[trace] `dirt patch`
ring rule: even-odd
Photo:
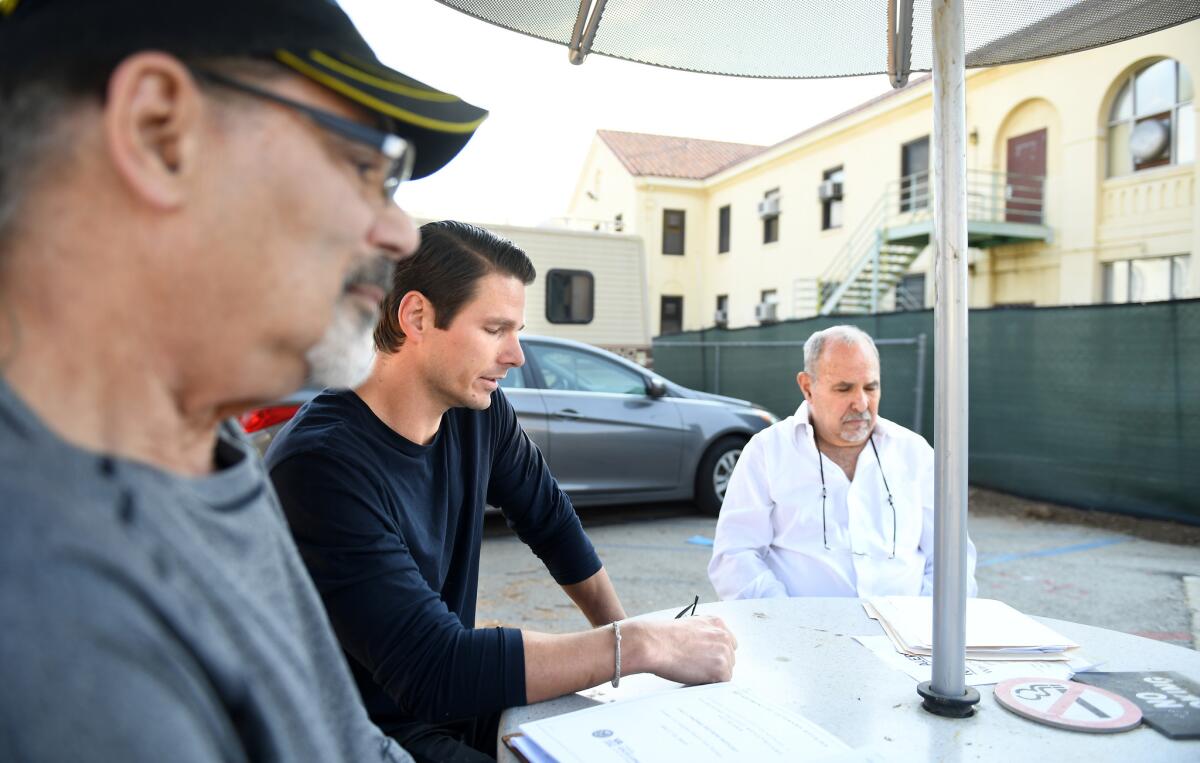
[[[1035,522],[1047,522],[1095,527],[1152,541],[1179,545],[1200,546],[1200,527],[1170,521],[1139,518],[1099,511],[1082,509],[1022,498],[980,488],[970,487],[968,495],[969,512],[977,515],[1008,516]]]

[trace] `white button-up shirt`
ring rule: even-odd
[[[921,436],[879,416],[872,435],[879,454],[878,462],[868,442],[859,455],[852,482],[835,462],[818,452],[806,402],[792,416],[756,434],[745,446],[729,483],[717,525],[709,576],[721,600],[794,596],[834,596],[931,595],[934,558],[934,451]],[[974,544],[968,540],[968,595],[976,596]],[[824,466],[827,550],[823,539],[820,465]],[[893,514],[887,500],[884,476],[895,503],[895,557],[890,559],[893,547]]]

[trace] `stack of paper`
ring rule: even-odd
[[[1082,655],[1074,642],[1002,602],[988,599],[967,599],[964,678],[967,685],[975,686],[993,684],[1008,678],[1039,676],[1068,679],[1078,672],[1093,669],[1098,664]],[[932,597],[872,597],[862,602],[867,614],[881,624],[887,636],[855,636],[856,640],[869,649],[885,663],[906,673],[918,681],[930,681],[932,670]]]
[[[506,738],[506,742],[531,763],[601,763],[605,761],[624,763],[667,761],[753,761],[757,763],[805,761],[852,761],[879,760],[870,751],[854,751],[827,731],[800,715],[757,698],[753,692],[729,683],[668,690],[522,724],[522,735]]]
[[[972,660],[1070,660],[1077,655],[1078,644],[998,600],[969,598],[966,603],[966,658]],[[932,651],[933,632],[932,617],[932,597],[912,597],[890,596],[869,598],[862,603],[869,617],[878,620],[898,651],[905,654],[929,655]]]
[[[992,685],[1011,678],[1025,678],[1039,676],[1060,679],[1071,679],[1076,673],[1097,667],[1095,663],[1081,656],[1067,661],[1057,660],[982,660],[967,659],[964,663],[964,680],[966,685],[973,686]],[[867,648],[886,665],[907,674],[918,682],[932,680],[932,658],[928,655],[902,653],[897,650],[888,636],[854,636],[855,640]]]

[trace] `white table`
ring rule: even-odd
[[[1004,760],[1051,761],[1200,761],[1200,741],[1172,741],[1146,726],[1120,734],[1091,734],[1056,729],[1014,716],[995,702],[991,686],[977,687],[982,697],[973,718],[945,719],[923,711],[913,678],[886,666],[851,636],[882,634],[880,625],[866,617],[858,599],[753,599],[700,605],[697,613],[721,616],[740,641],[733,682],[800,713],[855,748],[871,746],[895,761],[993,761]],[[1084,655],[1105,662],[1097,669],[1105,671],[1171,670],[1200,682],[1200,652],[1100,628],[1046,618],[1039,619],[1080,644]],[[619,699],[675,685],[652,676],[623,677],[619,690],[608,686],[542,703],[506,710],[501,719],[500,736],[516,732],[521,723],[593,706],[598,699]],[[498,760],[513,763],[517,760],[501,742]],[[648,619],[670,619],[677,609],[643,616]]]

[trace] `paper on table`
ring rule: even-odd
[[[965,645],[968,651],[976,653],[1019,654],[1039,654],[1038,659],[1053,659],[1052,655],[1079,646],[1055,631],[997,600],[971,598],[966,601],[966,634]],[[878,619],[905,651],[928,654],[932,647],[932,597],[873,597],[864,603],[868,614]]]
[[[1086,659],[1068,661],[1062,660],[1049,661],[1043,660],[982,660],[966,659],[964,675],[966,685],[975,686],[995,684],[1009,678],[1043,676],[1050,678],[1070,679],[1075,672],[1091,668],[1095,665]],[[930,656],[897,652],[888,636],[854,636],[855,640],[866,647],[888,666],[906,673],[918,681],[929,681],[932,677],[932,662]]]
[[[931,656],[931,649],[911,646],[903,641],[887,620],[878,615],[868,601],[864,601],[863,605],[869,617],[877,621],[893,644],[895,651],[903,655],[912,655]],[[1032,658],[1029,652],[1021,650],[1010,652],[1002,650],[976,650],[968,649],[964,652],[966,659],[981,661],[1028,661]],[[1055,652],[1037,652],[1033,659],[1040,661],[1061,661],[1066,662],[1080,658],[1077,647]]]
[[[760,700],[749,691],[727,683],[670,690],[523,724],[520,731],[546,755],[536,760],[554,760],[560,763],[618,761],[625,763],[684,760],[694,763],[705,761],[819,761],[849,752],[849,747],[824,729],[798,714]]]

